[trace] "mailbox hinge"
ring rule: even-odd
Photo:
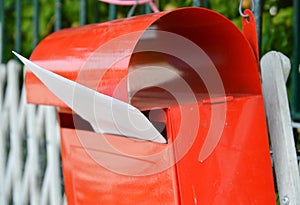
[[[229,102],[234,100],[234,97],[232,96],[223,96],[221,97],[216,97],[208,98],[204,98],[202,101],[203,104],[215,104]]]

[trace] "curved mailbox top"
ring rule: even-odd
[[[82,84],[100,92],[130,103],[141,109],[147,109],[151,107],[164,107],[176,104],[175,99],[178,95],[188,103],[188,97],[187,93],[192,92],[198,101],[212,97],[256,95],[261,95],[261,90],[258,66],[254,53],[249,43],[237,27],[224,17],[213,11],[201,8],[184,8],[171,11],[151,14],[74,28],[61,30],[50,35],[41,42],[34,51],[30,59],[37,64],[58,74]],[[66,106],[39,81],[28,69],[26,75],[27,100],[31,103],[53,105],[62,107]]]

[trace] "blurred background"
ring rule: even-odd
[[[70,0],[0,0],[3,2],[0,6],[1,18],[3,33],[2,42],[3,52],[1,58],[1,62],[6,62],[13,57],[10,51],[13,50],[21,51],[24,55],[28,57],[35,46],[38,42],[50,33],[61,28],[75,27],[80,25],[106,21],[117,18],[125,18],[131,6],[116,6],[93,0],[78,1]],[[271,50],[275,50],[280,51],[289,57],[292,57],[293,51],[293,25],[300,23],[294,21],[293,16],[294,7],[293,6],[293,0],[262,0],[257,2],[261,3],[262,21],[262,37],[261,54]],[[232,20],[238,27],[241,27],[241,18],[239,14],[239,0],[161,0],[157,0],[156,2],[160,10],[172,10],[180,7],[193,6],[199,6],[206,7],[218,12]],[[135,15],[152,12],[148,5],[140,5],[136,10]],[[252,0],[243,0],[243,8],[250,8]]]

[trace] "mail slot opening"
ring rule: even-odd
[[[162,109],[156,108],[157,109],[146,110],[141,112],[149,119],[149,120],[153,125],[161,134],[166,140],[168,144],[167,127],[167,111],[166,109]]]
[[[67,112],[59,112],[58,116],[61,128],[65,128],[72,129],[82,130],[94,132],[94,131],[90,123],[75,113]],[[166,140],[168,143],[167,130],[167,126],[166,128],[167,120],[167,110],[165,109],[161,109],[158,108],[149,110],[142,111],[142,112],[153,125]]]
[[[85,120],[78,115],[74,113],[71,113],[59,112],[58,116],[59,118],[60,126],[63,128],[75,129],[75,128],[79,130],[93,131],[93,129],[89,122]]]

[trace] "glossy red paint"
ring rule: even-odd
[[[129,169],[137,169],[141,168],[134,164],[136,159],[134,159],[130,156],[122,155],[118,155],[114,153],[105,151],[105,142],[103,142],[104,137],[92,132],[82,131],[75,131],[72,129],[61,128],[62,138],[62,153],[64,164],[64,171],[65,189],[67,196],[68,204],[151,204],[179,204],[178,191],[176,182],[176,168],[172,167],[164,171],[154,175],[146,176],[128,176],[116,173],[105,168],[101,164],[97,164],[98,160],[103,160],[103,158],[108,158],[118,165],[120,163],[126,163]],[[126,149],[128,154],[138,153],[141,155],[146,155],[158,152],[166,146],[165,144],[159,144],[148,142],[139,142],[122,137],[110,136],[106,136],[115,147]],[[145,160],[140,162],[148,166],[154,165]],[[82,136],[83,138],[77,137]]]
[[[259,62],[259,57],[258,40],[256,30],[256,26],[255,17],[253,13],[249,10],[245,10],[244,13],[250,17],[248,18],[243,18],[242,21],[243,33],[249,42],[256,57]]]
[[[58,113],[61,130],[61,142],[65,188],[67,196],[68,204],[214,204],[275,204],[275,198],[267,132],[256,52],[242,33],[228,20],[215,12],[200,8],[185,8],[169,12],[165,12],[64,30],[52,34],[40,43],[31,56],[31,60],[44,67],[65,77],[83,84],[101,92],[129,102],[143,111],[158,107],[164,108],[166,115],[166,135],[169,144],[160,144],[123,137],[97,134],[91,131],[89,124],[77,117],[57,98],[28,70],[26,75],[27,97],[30,103],[54,105],[58,107]],[[145,43],[142,36],[144,31],[150,27],[174,33],[188,39],[200,47],[209,57],[217,69],[225,89],[225,96],[219,96],[219,93],[209,93],[202,79],[188,66],[180,61],[165,54],[149,52],[134,53],[137,48]],[[197,104],[178,104],[173,96],[157,88],[143,89],[131,94],[131,88],[142,86],[149,76],[138,78],[131,78],[130,73],[138,70],[137,65],[165,65],[166,61],[175,65],[171,68],[184,79],[196,95]],[[216,116],[224,114],[221,109],[226,104],[225,120],[220,140],[213,152],[204,160],[199,156],[210,129],[214,130],[216,125],[212,123],[212,110],[216,109]],[[156,173],[141,175],[162,167],[165,163],[173,165]],[[112,57],[117,59],[109,68],[107,62],[100,61]],[[175,164],[171,164],[179,158],[185,148],[190,146],[186,154]],[[193,127],[196,108],[199,114],[199,122]],[[187,113],[188,121],[182,122],[183,112]],[[78,121],[81,126],[74,129],[73,121]],[[138,32],[128,38],[123,36],[133,32]],[[195,140],[191,134],[191,130],[196,130]],[[164,121],[164,117],[158,116],[157,121]],[[205,65],[196,69],[206,69]],[[202,59],[203,55],[194,57]],[[179,133],[185,133],[180,138]],[[125,58],[118,60],[120,56]],[[136,173],[131,175],[125,173]]]
[[[263,104],[263,100],[261,96],[248,96],[235,99],[227,103],[226,121],[220,142],[214,151],[205,161],[201,162],[197,159],[210,125],[211,113],[211,106],[219,106],[219,104],[199,104],[199,110],[201,118],[198,135],[189,151],[182,160],[177,163],[176,165],[179,194],[181,204],[262,204],[275,204],[272,173],[270,162],[267,134]],[[176,137],[176,130],[180,124],[177,117],[179,112],[178,107],[170,110],[171,114],[173,133]],[[182,109],[188,109],[188,106]]]
[[[144,53],[134,53],[136,47],[144,43],[141,37],[145,30],[154,25],[160,30],[174,33],[190,40],[202,49],[211,59],[223,81],[224,87],[227,95],[243,95],[251,90],[251,94],[260,94],[261,90],[258,72],[253,72],[257,63],[249,43],[241,32],[226,18],[210,10],[199,8],[184,8],[173,11],[152,14],[98,24],[94,24],[81,27],[61,30],[50,35],[41,42],[34,51],[30,59],[39,65],[70,79],[76,81],[108,95],[113,95],[114,88],[118,85],[121,80],[127,76],[128,72],[134,71],[134,65],[152,62],[152,64],[159,65],[163,63],[161,59],[167,59],[160,53],[152,54],[148,52]],[[27,99],[29,103],[48,104],[65,107],[63,103],[48,90],[29,70],[26,75]],[[175,68],[177,73],[188,83],[199,98],[208,98],[207,91],[202,79],[184,64]],[[144,92],[139,92],[133,100],[135,105],[142,108],[150,103],[161,104],[168,100],[161,91],[151,89]],[[127,83],[124,81],[124,89],[117,93],[122,96],[113,96],[128,101]],[[104,52],[106,56],[113,56],[112,65],[105,62]],[[129,58],[118,59],[119,56]],[[196,57],[201,59],[201,55]],[[147,98],[147,102],[142,101]]]

